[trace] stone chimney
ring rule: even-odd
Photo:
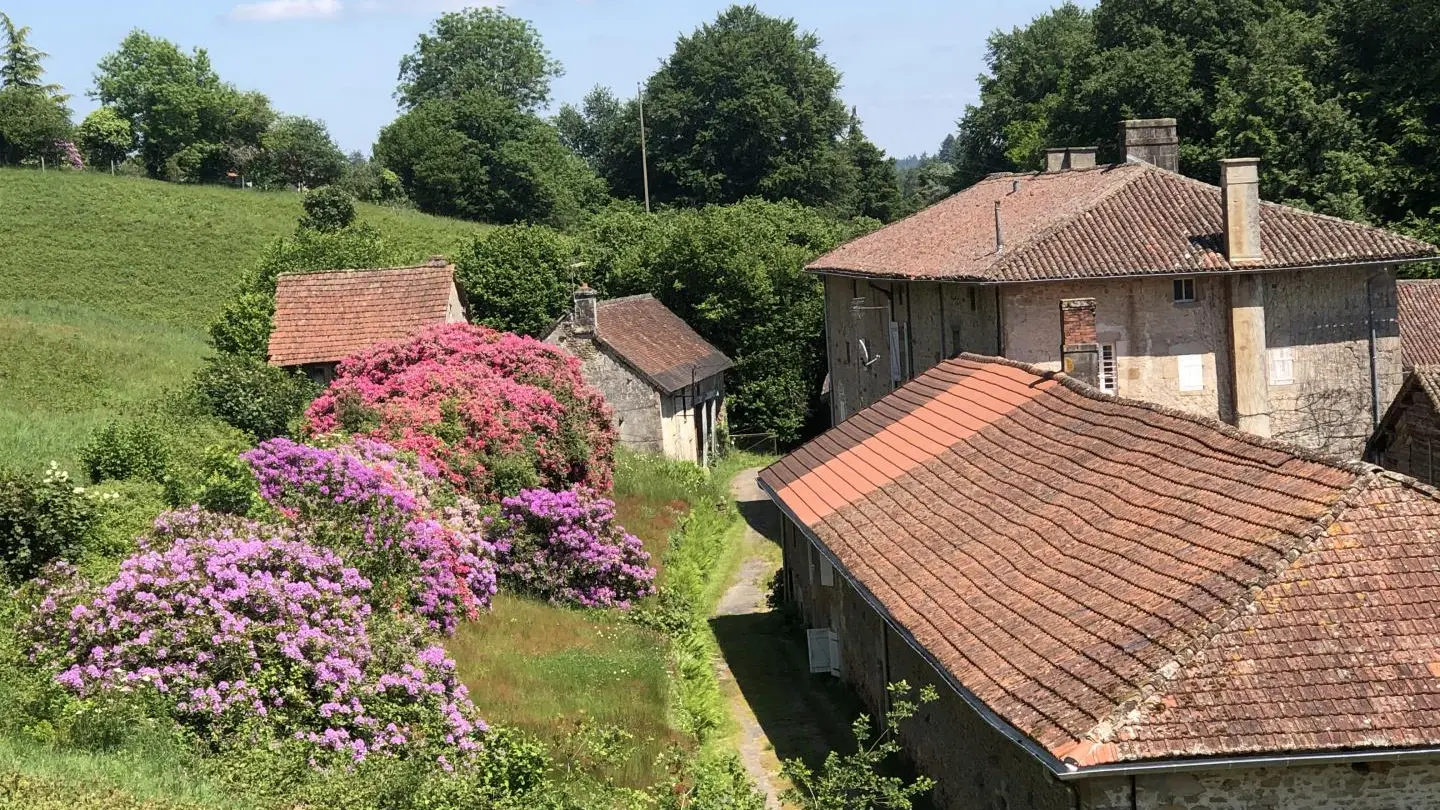
[[[1061,301],[1062,357],[1062,370],[1068,375],[1098,389],[1100,373],[1100,348],[1098,342],[1095,299],[1090,298],[1066,299]]]
[[[1068,169],[1090,169],[1096,166],[1097,147],[1091,146],[1087,147],[1069,147],[1068,152]]]
[[[1068,149],[1062,148],[1050,148],[1045,150],[1045,172],[1050,173],[1062,171],[1065,168]]]
[[[1179,172],[1179,141],[1177,121],[1173,118],[1123,120],[1120,125],[1120,145],[1125,162],[1144,162],[1172,172]]]
[[[597,306],[598,292],[583,283],[574,293],[573,300],[573,313],[571,321],[571,331],[574,336],[587,337],[594,336],[597,331]]]
[[[436,254],[429,257],[426,264],[430,267],[441,268],[449,266],[449,261],[445,256]]]
[[[1257,264],[1263,261],[1261,246],[1258,158],[1236,158],[1220,160],[1220,174],[1224,227],[1224,246],[1226,257],[1235,265]]]

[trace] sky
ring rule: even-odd
[[[342,149],[368,152],[380,130],[398,114],[393,97],[399,62],[438,15],[480,1],[434,0],[67,0],[0,0],[0,10],[33,30],[30,42],[49,54],[48,77],[73,93],[77,121],[97,106],[88,96],[96,63],[115,48],[130,30],[139,28],[188,48],[206,48],[221,78],[243,89],[264,91],[279,111],[323,119]],[[894,157],[934,151],[978,92],[976,78],[984,69],[985,41],[991,31],[1023,25],[1061,0],[757,0],[765,13],[792,18],[821,39],[821,49],[843,73],[842,99],[857,108],[868,136]],[[563,63],[566,74],[552,85],[552,111],[564,102],[578,102],[595,84],[607,85],[624,97],[656,70],[680,36],[713,19],[729,2],[710,0],[512,0],[505,10],[534,22],[552,56]]]

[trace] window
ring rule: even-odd
[[[807,629],[807,642],[810,673],[828,673],[835,676],[840,675],[840,658],[838,634],[835,630],[828,628]]]
[[[1204,391],[1204,356],[1197,354],[1177,356],[1177,365],[1179,389],[1183,391]]]
[[[1196,301],[1195,288],[1195,281],[1192,277],[1183,279],[1176,279],[1173,283],[1173,299],[1174,303],[1179,304],[1192,303]]]
[[[821,555],[819,560],[820,580],[822,586],[830,587],[834,587],[834,569],[828,557]]]
[[[1118,380],[1115,348],[1114,344],[1105,344],[1100,346],[1100,366],[1099,377],[1100,389],[1104,392],[1113,394],[1117,392],[1117,384]]]
[[[1271,385],[1289,385],[1294,383],[1294,356],[1293,347],[1277,347],[1269,349],[1269,381]]]
[[[892,388],[896,387],[909,378],[906,360],[908,360],[906,324],[892,321],[889,325],[890,377]]]

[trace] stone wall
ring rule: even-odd
[[[648,382],[601,349],[591,339],[570,337],[563,326],[547,338],[547,342],[557,345],[581,359],[583,376],[590,385],[601,392],[614,411],[614,421],[621,445],[639,451],[660,453],[664,451],[661,396]]]
[[[1370,763],[1315,765],[1292,765],[1287,767],[1184,772],[1136,776],[1132,795],[1129,777],[1113,777],[1072,783],[1081,794],[1083,810],[1302,810],[1418,810],[1440,806],[1440,760],[1393,763]]]
[[[1400,473],[1414,477],[1433,486],[1440,480],[1440,414],[1423,386],[1416,384],[1411,386],[1394,405],[1395,410],[1377,441],[1380,451],[1375,463]]]
[[[724,385],[723,374],[704,379],[673,394],[663,396],[661,402],[662,449],[667,458],[697,462],[701,460],[701,448],[698,442],[696,407],[713,401],[713,405],[705,406],[712,409],[710,418],[714,423],[712,427],[718,428],[723,419]]]

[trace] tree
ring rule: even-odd
[[[334,142],[323,122],[302,116],[280,116],[263,136],[260,161],[261,169],[268,183],[310,188],[332,184],[339,180],[345,169],[345,155]]]
[[[100,167],[123,162],[134,148],[134,135],[129,122],[110,107],[101,107],[90,114],[76,131],[76,139],[85,157],[92,165]]]
[[[430,33],[421,35],[414,52],[402,58],[397,96],[403,109],[410,110],[430,100],[457,100],[475,90],[488,91],[521,111],[532,112],[548,104],[551,80],[563,74],[562,66],[549,56],[537,31],[530,22],[508,15],[498,8],[466,8],[441,16],[433,25]]]
[[[60,143],[69,137],[71,128],[67,110],[36,89],[18,86],[0,89],[0,164],[14,164],[44,158],[54,161],[61,156],[63,149]]]
[[[561,144],[555,129],[490,90],[474,90],[455,100],[437,99],[427,101],[406,113],[382,132],[375,151],[376,159],[399,176],[408,196],[422,211],[502,224],[516,222],[571,224],[585,211],[595,208],[604,198],[603,184],[584,163]]]
[[[852,121],[843,144],[846,159],[854,173],[852,197],[845,206],[847,215],[872,218],[889,223],[899,215],[901,208],[900,186],[894,159],[889,158],[862,133],[858,117],[852,111]]]
[[[405,191],[398,175],[359,152],[353,152],[346,159],[346,164],[336,185],[344,189],[359,201],[382,204],[399,203],[406,201]]]
[[[48,85],[43,82],[44,73],[42,62],[48,55],[29,43],[30,27],[17,27],[9,16],[0,11],[0,32],[3,36],[4,49],[0,53],[0,88],[20,88],[38,91],[53,98],[57,104],[64,104],[66,97],[59,95],[61,88],[57,85]]]
[[[585,161],[607,184],[611,195],[620,199],[641,200],[643,196],[643,175],[640,142],[638,100],[621,102],[608,88],[596,86],[584,99],[580,109],[566,103],[553,120],[562,142]]]
[[[509,225],[497,228],[477,238],[457,260],[457,279],[466,291],[474,321],[499,330],[543,338],[545,332],[568,307],[575,284],[578,245],[572,238],[556,230],[541,226]]]
[[[324,186],[313,190],[306,194],[302,204],[304,211],[299,223],[299,229],[332,233],[341,231],[352,226],[356,218],[355,200],[349,193],[338,187]]]
[[[732,6],[713,21],[678,41],[674,51],[647,84],[646,117],[655,169],[651,190],[657,198],[693,205],[724,204],[755,195],[773,200],[792,199],[807,205],[833,205],[852,193],[853,176],[839,142],[851,121],[837,94],[841,75],[819,51],[819,41],[813,33],[800,33],[794,20],[767,16],[752,6]]]

